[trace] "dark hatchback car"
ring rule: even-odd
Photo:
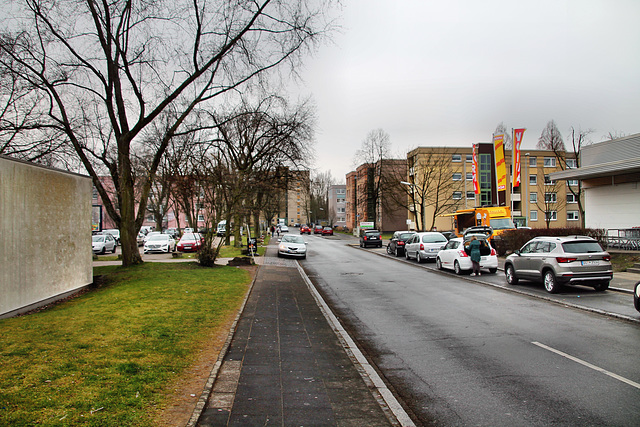
[[[391,255],[395,255],[397,257],[404,255],[404,251],[406,242],[416,233],[412,231],[396,231],[390,240],[387,246],[387,253]]]
[[[360,231],[360,247],[367,248],[365,247],[371,246],[378,247],[382,247],[382,242],[381,235],[380,231],[371,229],[365,229]]]

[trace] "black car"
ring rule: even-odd
[[[390,240],[387,246],[387,253],[391,255],[395,255],[396,257],[404,255],[404,250],[407,240],[413,236],[416,233],[412,231],[397,231]]]
[[[636,310],[640,312],[640,282],[638,282],[635,284],[634,291],[634,306],[636,309]]]
[[[360,231],[360,247],[364,248],[370,246],[378,247],[382,247],[382,242],[381,235],[380,231],[371,229],[365,229]]]

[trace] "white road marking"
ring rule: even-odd
[[[568,359],[578,363],[582,365],[609,376],[634,387],[640,390],[640,384],[612,372],[606,370],[590,363],[548,346],[538,342],[532,342],[532,344],[555,353]]]

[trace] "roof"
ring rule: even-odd
[[[640,173],[640,134],[635,134],[626,137],[587,146],[583,147],[580,155],[582,167],[575,169],[568,169],[563,171],[555,172],[550,174],[551,179],[555,180],[570,179],[584,179],[620,175],[634,173]]]

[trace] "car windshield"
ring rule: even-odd
[[[425,243],[445,243],[449,241],[444,237],[445,236],[440,235],[423,235],[422,238],[422,242]]]
[[[299,243],[303,244],[304,242],[303,238],[299,236],[293,235],[285,235],[282,239],[283,242],[292,243]]]
[[[566,242],[561,245],[566,253],[590,253],[603,252],[603,250],[597,241],[576,241],[574,242]]]
[[[513,222],[510,218],[500,218],[498,219],[491,219],[490,222],[491,227],[495,230],[510,229],[516,228]]]
[[[182,236],[181,240],[186,241],[196,241],[196,237],[195,234],[191,233],[187,233]]]
[[[101,235],[95,235],[93,236],[92,237],[92,242],[104,242],[105,240],[105,236]]]
[[[158,234],[159,235],[154,235],[149,238],[148,241],[165,241],[169,239],[169,237],[168,235]]]
[[[415,234],[416,233],[411,232],[409,233],[403,233],[399,235],[399,238],[405,240],[409,238]]]

